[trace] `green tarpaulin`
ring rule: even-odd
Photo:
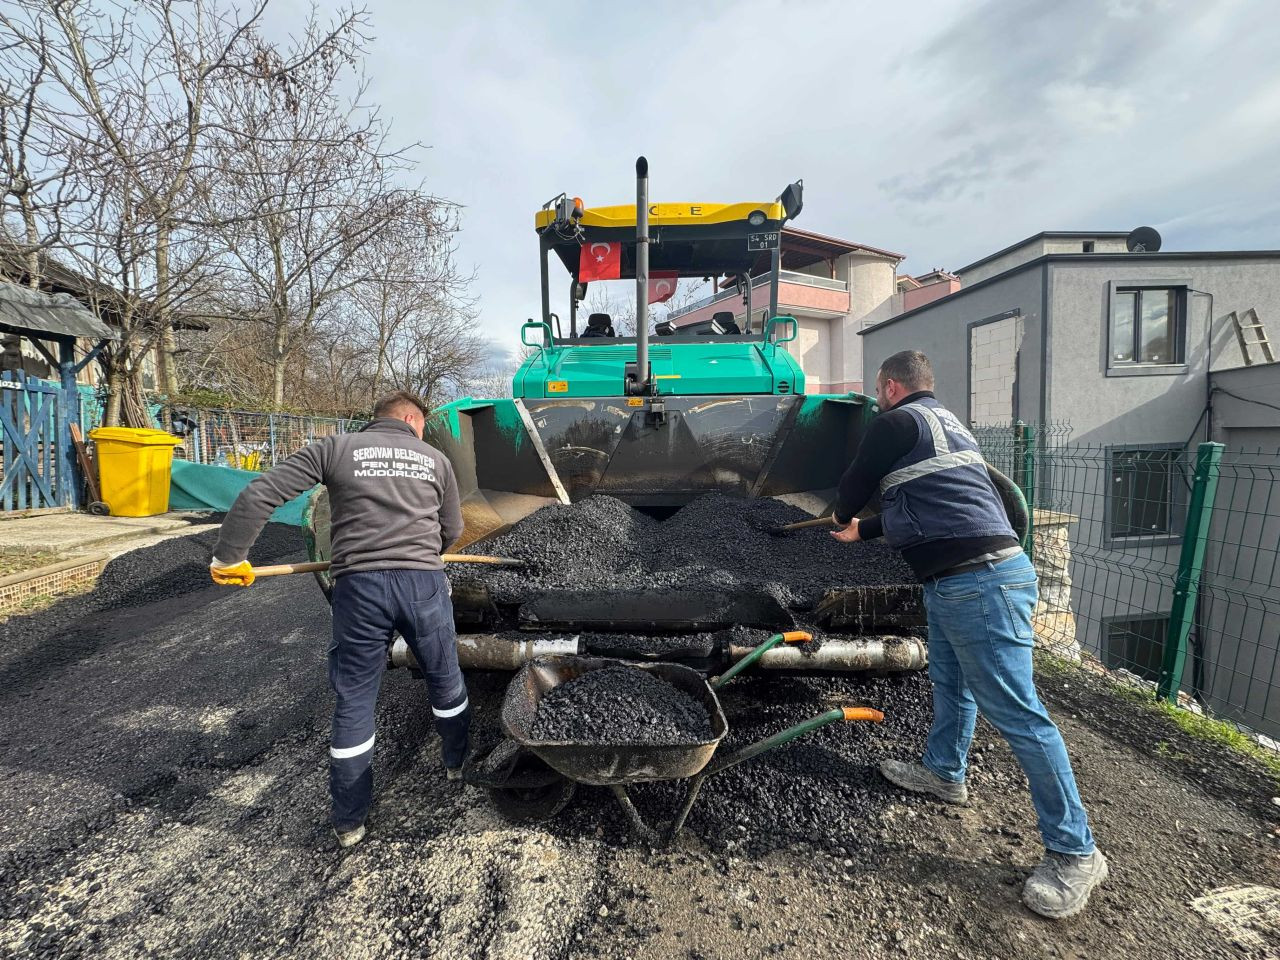
[[[227,511],[243,488],[260,473],[218,466],[197,464],[175,459],[173,463],[169,506],[169,510]],[[277,509],[270,518],[273,522],[302,526],[304,507],[314,491],[309,491]]]

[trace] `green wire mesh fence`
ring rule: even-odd
[[[1133,683],[1150,686],[1163,698],[1231,721],[1271,740],[1280,739],[1280,451],[1227,449],[1212,443],[1081,444],[1072,442],[1068,424],[1014,425],[976,428],[975,435],[988,460],[1022,486],[1034,516],[1033,554],[1041,578],[1041,601],[1036,614],[1037,641],[1057,654],[1075,659],[1084,655]]]

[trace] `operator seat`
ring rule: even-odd
[[[721,335],[739,335],[741,331],[736,321],[732,312],[726,311],[721,311],[713,314],[712,319],[712,329],[714,333]]]
[[[591,313],[588,318],[587,326],[582,335],[584,337],[616,337],[610,314],[604,313]]]

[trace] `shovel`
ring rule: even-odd
[[[768,527],[763,529],[772,536],[781,536],[792,531],[806,528],[821,527],[835,527],[836,523],[833,514],[808,520],[796,522],[776,527]]]
[[[277,576],[301,573],[312,573],[326,571],[330,568],[330,562],[322,561],[260,566],[255,566],[253,570],[255,577]],[[482,555],[442,554],[442,560],[447,563],[472,563],[515,568],[522,568],[525,564],[522,560]]]

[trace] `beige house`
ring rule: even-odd
[[[797,339],[788,345],[805,372],[807,393],[839,393],[863,390],[862,338],[857,335],[863,327],[891,317],[897,308],[896,268],[905,255],[789,227],[783,228],[778,313],[796,317],[799,326]],[[678,329],[708,323],[717,312],[731,311],[740,327],[745,328],[746,297],[731,287],[670,314]],[[763,254],[755,268],[751,303],[752,329],[759,330],[769,306],[769,255]]]

